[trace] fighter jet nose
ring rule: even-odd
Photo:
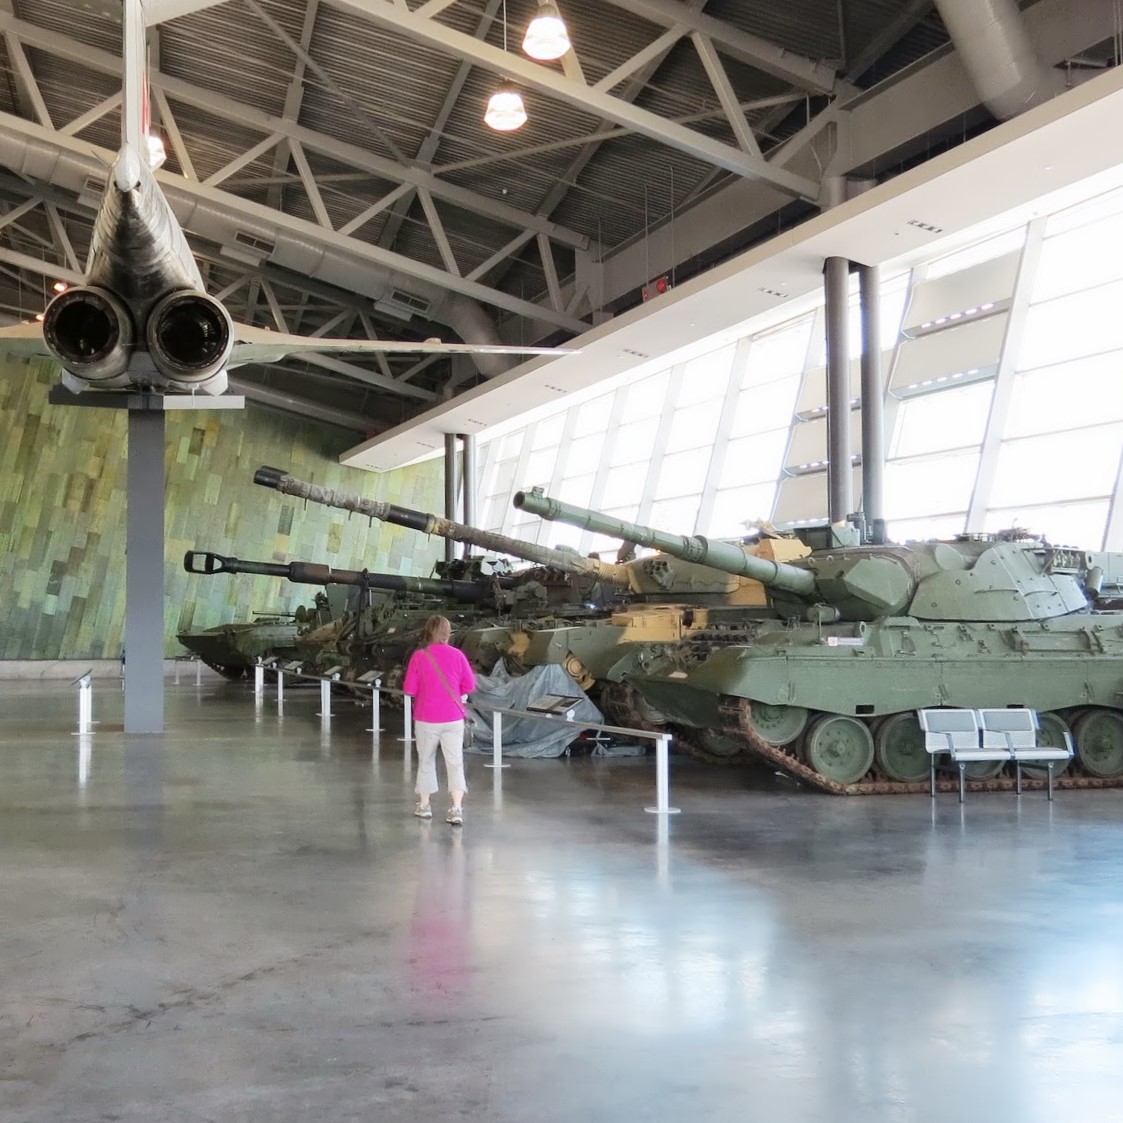
[[[137,188],[141,179],[141,165],[140,154],[131,145],[126,145],[119,152],[113,168],[113,177],[115,185],[120,192],[128,192]]]

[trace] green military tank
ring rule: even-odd
[[[288,658],[296,658],[311,666],[343,665],[345,679],[352,679],[374,668],[387,674],[387,685],[395,685],[394,676],[415,646],[426,618],[436,612],[448,615],[459,631],[482,616],[491,616],[525,598],[536,605],[543,596],[543,586],[532,576],[522,580],[505,561],[486,561],[480,557],[456,559],[452,565],[438,562],[439,577],[429,578],[355,570],[343,570],[316,563],[249,561],[208,551],[189,550],[183,559],[186,572],[199,575],[252,574],[279,577],[294,583],[326,586],[351,591],[347,606],[294,638]],[[456,572],[456,577],[443,576],[444,572]]]
[[[1123,582],[1123,555],[1053,546],[1023,532],[961,536],[949,541],[864,545],[846,528],[827,528],[834,540],[793,561],[768,561],[699,536],[674,536],[561,503],[534,491],[515,495],[515,507],[702,564],[723,565],[766,586],[773,617],[731,623],[719,620],[674,642],[634,647],[601,672],[617,684],[612,720],[639,720],[672,728],[680,742],[709,757],[757,757],[826,791],[847,794],[926,791],[929,761],[914,711],[929,707],[1030,707],[1040,714],[1044,743],[1059,744],[1063,733],[1071,733],[1077,752],[1061,786],[1114,786],[1123,783],[1123,613],[1116,607]],[[1005,788],[1014,784],[994,761],[969,766],[976,787]],[[546,657],[562,662],[567,637],[557,634]]]
[[[265,614],[252,621],[226,623],[202,630],[186,630],[177,633],[177,640],[209,667],[230,680],[237,681],[249,674],[259,658],[289,657],[296,652],[294,647],[303,625],[293,616]]]
[[[454,640],[478,669],[488,672],[501,657],[513,673],[543,662],[559,662],[584,689],[593,689],[610,677],[603,672],[622,654],[637,647],[676,643],[721,619],[738,622],[769,612],[766,593],[759,581],[728,570],[664,555],[614,563],[481,530],[433,515],[334,491],[291,477],[279,469],[263,467],[255,475],[255,482],[294,496],[536,563],[514,575],[506,588],[491,585],[488,598],[470,613],[454,601],[429,609],[449,615],[454,625]],[[767,558],[790,559],[807,554],[807,547],[794,539],[778,536],[729,547],[733,554],[755,553]],[[397,625],[382,618],[368,629],[371,647],[389,642],[387,627]],[[567,642],[544,650],[563,631]],[[388,652],[377,653],[378,666],[386,668]]]

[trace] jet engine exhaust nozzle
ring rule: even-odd
[[[234,337],[233,324],[229,314],[220,302],[205,293],[193,291],[177,291],[163,298],[152,311],[148,319],[146,333],[147,345],[154,365],[174,389],[188,391],[203,389],[223,373],[233,347]]]
[[[120,379],[127,369],[135,341],[134,323],[124,305],[108,291],[92,286],[76,286],[65,291],[51,301],[43,316],[43,334],[46,345],[67,371],[77,380],[92,385],[109,385]]]

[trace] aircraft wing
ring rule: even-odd
[[[44,340],[41,323],[30,324],[19,324],[0,328],[0,356],[30,359],[40,357],[49,358],[53,357]]]
[[[235,324],[235,342],[227,365],[231,368],[251,363],[271,363],[299,353],[346,354],[396,353],[401,354],[493,354],[519,356],[577,354],[576,349],[442,343],[439,339],[420,342],[318,338],[283,333],[248,325]]]

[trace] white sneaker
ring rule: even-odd
[[[423,805],[419,802],[413,813],[417,817],[423,819],[432,819],[432,810],[430,805]]]
[[[463,821],[463,813],[461,808],[450,808],[446,816],[446,822],[453,825],[462,825]]]

